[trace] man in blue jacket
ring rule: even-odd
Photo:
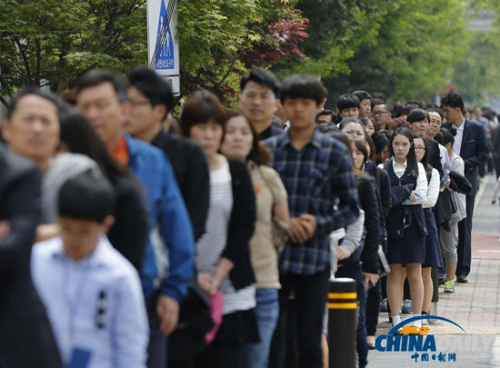
[[[473,186],[471,192],[466,194],[466,207],[467,217],[459,223],[458,261],[456,274],[457,276],[457,282],[466,283],[471,265],[471,243],[472,221],[474,206],[475,196],[479,187],[479,179],[478,168],[487,160],[489,153],[489,148],[484,130],[479,123],[465,119],[463,115],[464,108],[464,104],[460,95],[453,93],[449,93],[442,97],[441,103],[441,107],[447,122],[441,126],[448,128],[454,127],[457,131],[453,147],[453,151],[459,155],[464,160],[465,166],[465,176]]]
[[[151,332],[148,353],[148,367],[166,367],[165,338],[176,328],[179,311],[179,303],[186,294],[188,285],[192,277],[194,254],[194,240],[190,221],[170,164],[161,150],[131,137],[125,133],[124,126],[128,120],[131,106],[127,99],[128,80],[124,76],[116,72],[104,70],[94,70],[85,74],[79,81],[77,105],[78,110],[87,117],[103,140],[111,154],[130,169],[143,184],[149,213],[149,226],[150,232],[142,269],[140,275],[147,306]]]

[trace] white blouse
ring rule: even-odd
[[[424,167],[421,163],[418,163],[418,174],[415,193],[422,198],[413,203],[403,203],[406,204],[414,205],[417,204],[421,204],[425,201],[427,196],[428,186],[427,178]],[[407,168],[407,159],[403,164],[399,164],[393,159],[393,168],[395,173],[398,178],[401,178],[404,174]]]
[[[427,193],[425,200],[421,201],[423,209],[424,208],[430,208],[434,207],[437,201],[440,191],[440,177],[439,172],[435,169],[433,167],[432,171],[432,175],[430,180],[428,184],[428,188]]]

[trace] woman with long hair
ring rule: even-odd
[[[243,351],[242,368],[267,368],[271,341],[279,315],[278,288],[280,288],[278,268],[278,256],[285,244],[276,244],[273,240],[273,226],[279,226],[276,222],[282,223],[285,229],[288,223],[289,215],[286,190],[279,176],[275,170],[266,165],[272,159],[269,150],[262,144],[254,129],[241,110],[231,110],[228,114],[224,139],[220,150],[226,157],[240,160],[246,163],[251,175],[257,203],[257,218],[255,232],[250,242],[251,258],[256,278],[256,312],[261,343],[246,344]]]
[[[436,204],[440,190],[440,176],[438,171],[430,165],[428,161],[430,144],[427,139],[421,134],[413,134],[415,152],[417,160],[424,166],[428,181],[428,188],[425,200],[422,201],[426,222],[427,229],[426,244],[426,256],[425,261],[422,265],[422,274],[424,286],[424,296],[422,310],[422,314],[428,314],[434,290],[431,274],[432,267],[443,267],[442,260],[441,248],[438,235],[435,217],[432,209]],[[428,324],[428,320],[423,320],[424,324]]]
[[[367,363],[368,350],[366,328],[366,309],[367,291],[369,287],[374,287],[378,281],[378,249],[382,239],[379,202],[377,186],[375,179],[364,171],[365,164],[369,157],[369,153],[365,140],[351,140],[343,134],[333,136],[345,143],[351,152],[361,208],[364,212],[364,234],[362,238],[360,247],[350,254],[346,254],[343,245],[337,247],[338,269],[334,276],[354,278],[357,282],[357,289],[359,309],[357,332],[357,346],[359,367],[365,367]]]
[[[391,184],[392,205],[389,214],[387,223],[388,243],[388,260],[391,271],[387,278],[387,294],[392,316],[392,322],[394,326],[401,322],[400,309],[400,303],[402,298],[401,285],[405,273],[402,267],[405,267],[409,282],[415,317],[421,314],[424,292],[422,273],[422,265],[425,261],[425,238],[427,234],[425,218],[421,203],[425,200],[428,187],[426,174],[423,165],[417,162],[412,134],[408,128],[402,127],[396,129],[390,141],[391,158],[381,166],[388,172]],[[420,327],[420,321],[416,321],[413,325]]]
[[[254,231],[256,216],[256,207],[254,190],[249,172],[245,164],[239,160],[228,159],[218,152],[225,133],[227,116],[224,108],[216,96],[210,92],[203,90],[194,93],[185,104],[180,119],[182,133],[200,145],[204,150],[209,164],[210,176],[210,202],[205,234],[196,243],[196,263],[200,287],[211,297],[218,291],[222,293],[224,301],[222,322],[213,341],[195,361],[195,367],[237,368],[241,366],[241,356],[244,344],[259,342],[259,335],[255,312],[255,280],[250,257],[249,243]]]
[[[120,164],[110,155],[104,143],[86,118],[74,110],[70,110],[62,115],[60,123],[61,127],[60,150],[76,154],[86,155],[96,162],[102,173],[114,186],[116,198],[114,214],[115,221],[108,234],[108,238],[113,246],[140,271],[147,242],[148,232],[148,216],[145,204],[141,185],[128,170],[126,166]]]

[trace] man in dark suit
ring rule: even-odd
[[[464,110],[464,104],[460,95],[453,93],[449,93],[442,97],[441,106],[447,122],[442,125],[447,128],[454,126],[457,130],[453,147],[454,152],[461,156],[465,163],[465,176],[473,186],[471,192],[466,195],[466,206],[467,218],[461,221],[459,225],[458,260],[456,275],[458,282],[467,283],[466,277],[470,271],[471,261],[471,243],[472,221],[474,206],[475,196],[479,187],[479,178],[478,167],[487,160],[489,153],[489,148],[484,130],[479,123],[465,119],[463,114]]]
[[[0,142],[0,307],[0,368],[29,367],[63,367],[54,337],[43,305],[32,283],[30,273],[30,253],[40,215],[40,202],[41,180],[40,174],[36,166],[13,154]]]

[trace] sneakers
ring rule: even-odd
[[[444,290],[445,293],[454,293],[455,291],[454,286],[455,280],[449,280],[451,281],[446,281],[444,285],[445,285]]]
[[[382,300],[380,307],[380,312],[388,312],[388,302],[387,298],[386,298]]]
[[[402,309],[401,310],[402,314],[412,314],[413,312],[412,300],[406,299],[403,301]]]

